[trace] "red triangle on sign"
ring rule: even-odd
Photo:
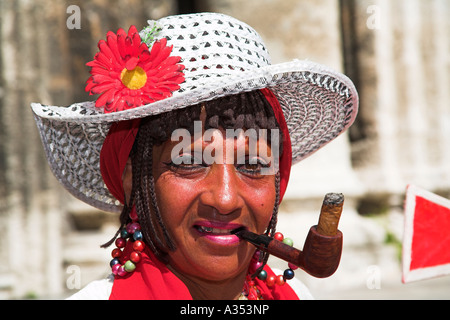
[[[450,274],[450,200],[444,198],[415,186],[410,185],[407,189],[405,208],[405,227],[403,243],[403,277],[402,281],[405,283]]]

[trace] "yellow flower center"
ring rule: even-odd
[[[123,84],[130,89],[135,90],[142,88],[145,84],[147,80],[147,76],[145,71],[140,67],[136,66],[133,70],[129,70],[125,68],[123,69],[121,73],[120,78]]]

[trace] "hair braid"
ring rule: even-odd
[[[140,129],[136,139],[137,145],[136,152],[132,153],[133,183],[133,189],[136,185],[134,192],[136,209],[145,241],[159,258],[163,258],[168,251],[176,249],[174,244],[163,222],[161,214],[157,203],[154,183],[154,179],[152,171],[153,163],[153,137],[149,132],[152,128],[148,126],[144,126]],[[162,232],[163,240],[159,236]]]
[[[268,227],[266,230],[265,234],[270,237],[273,237],[276,231],[276,228],[278,216],[279,203],[280,195],[280,173],[278,170],[275,176],[275,192],[276,196],[275,198],[275,202],[271,219]],[[266,252],[262,252],[261,256],[260,254],[259,260],[263,263],[262,264],[255,272],[251,277],[255,277],[259,274],[266,264],[270,255],[270,254]]]

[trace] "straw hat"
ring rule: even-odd
[[[100,151],[111,124],[117,121],[146,117],[229,95],[265,88],[269,88],[278,99],[284,114],[291,140],[293,164],[309,156],[345,131],[354,121],[358,108],[358,95],[353,83],[345,76],[324,66],[312,62],[295,60],[290,62],[272,65],[266,48],[257,32],[246,24],[226,15],[214,13],[195,14],[172,16],[149,22],[149,26],[139,33],[140,38],[148,46],[150,53],[156,45],[160,51],[167,40],[165,61],[173,74],[160,76],[155,83],[161,83],[160,87],[147,88],[140,100],[144,105],[133,105],[134,99],[114,105],[119,100],[120,94],[107,93],[94,101],[78,103],[65,107],[49,106],[36,103],[31,104],[51,169],[62,185],[76,197],[89,204],[102,210],[116,212],[121,211],[121,204],[113,197],[104,184],[99,166]],[[92,92],[101,85],[101,76],[94,77],[94,71],[88,82],[88,89]],[[114,85],[118,88],[120,79],[124,85],[126,75],[122,72],[119,80],[115,79]],[[94,69],[99,66],[99,56],[97,62],[88,64]],[[137,62],[130,59],[126,63],[135,67]],[[141,67],[148,73],[151,68]],[[113,87],[105,85],[105,90]]]

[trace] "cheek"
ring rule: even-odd
[[[170,214],[170,220],[179,219],[183,216],[185,211],[193,200],[195,189],[191,184],[185,182],[181,183],[177,183],[177,179],[166,179],[162,177],[156,181],[155,187],[157,202],[164,220],[166,215]]]
[[[255,212],[255,218],[258,222],[257,224],[259,233],[263,233],[268,226],[273,214],[273,211],[275,203],[276,196],[275,192],[275,188],[273,185],[274,182],[269,184],[274,187],[268,187],[258,191],[253,197],[252,208],[253,212]]]
[[[169,232],[179,247],[189,233],[189,231],[197,214],[196,206],[198,197],[198,188],[196,188],[196,184],[191,181],[172,177],[174,176],[166,177],[163,174],[155,183],[156,200],[158,205],[163,222]]]
[[[163,153],[165,144],[161,146],[154,146],[153,159],[153,175],[155,179],[155,188],[156,202],[160,210],[161,215],[165,225],[170,229],[174,226],[180,223],[184,216],[189,203],[191,203],[194,196],[192,184],[187,180],[177,178],[164,167],[161,160],[165,154],[167,159],[170,159],[170,155]]]
[[[275,181],[274,176],[268,176],[264,179],[247,181],[244,179],[240,182],[241,192],[245,200],[247,211],[249,214],[248,218],[253,220],[258,232],[263,233],[268,226],[273,213],[275,203],[276,195]]]

